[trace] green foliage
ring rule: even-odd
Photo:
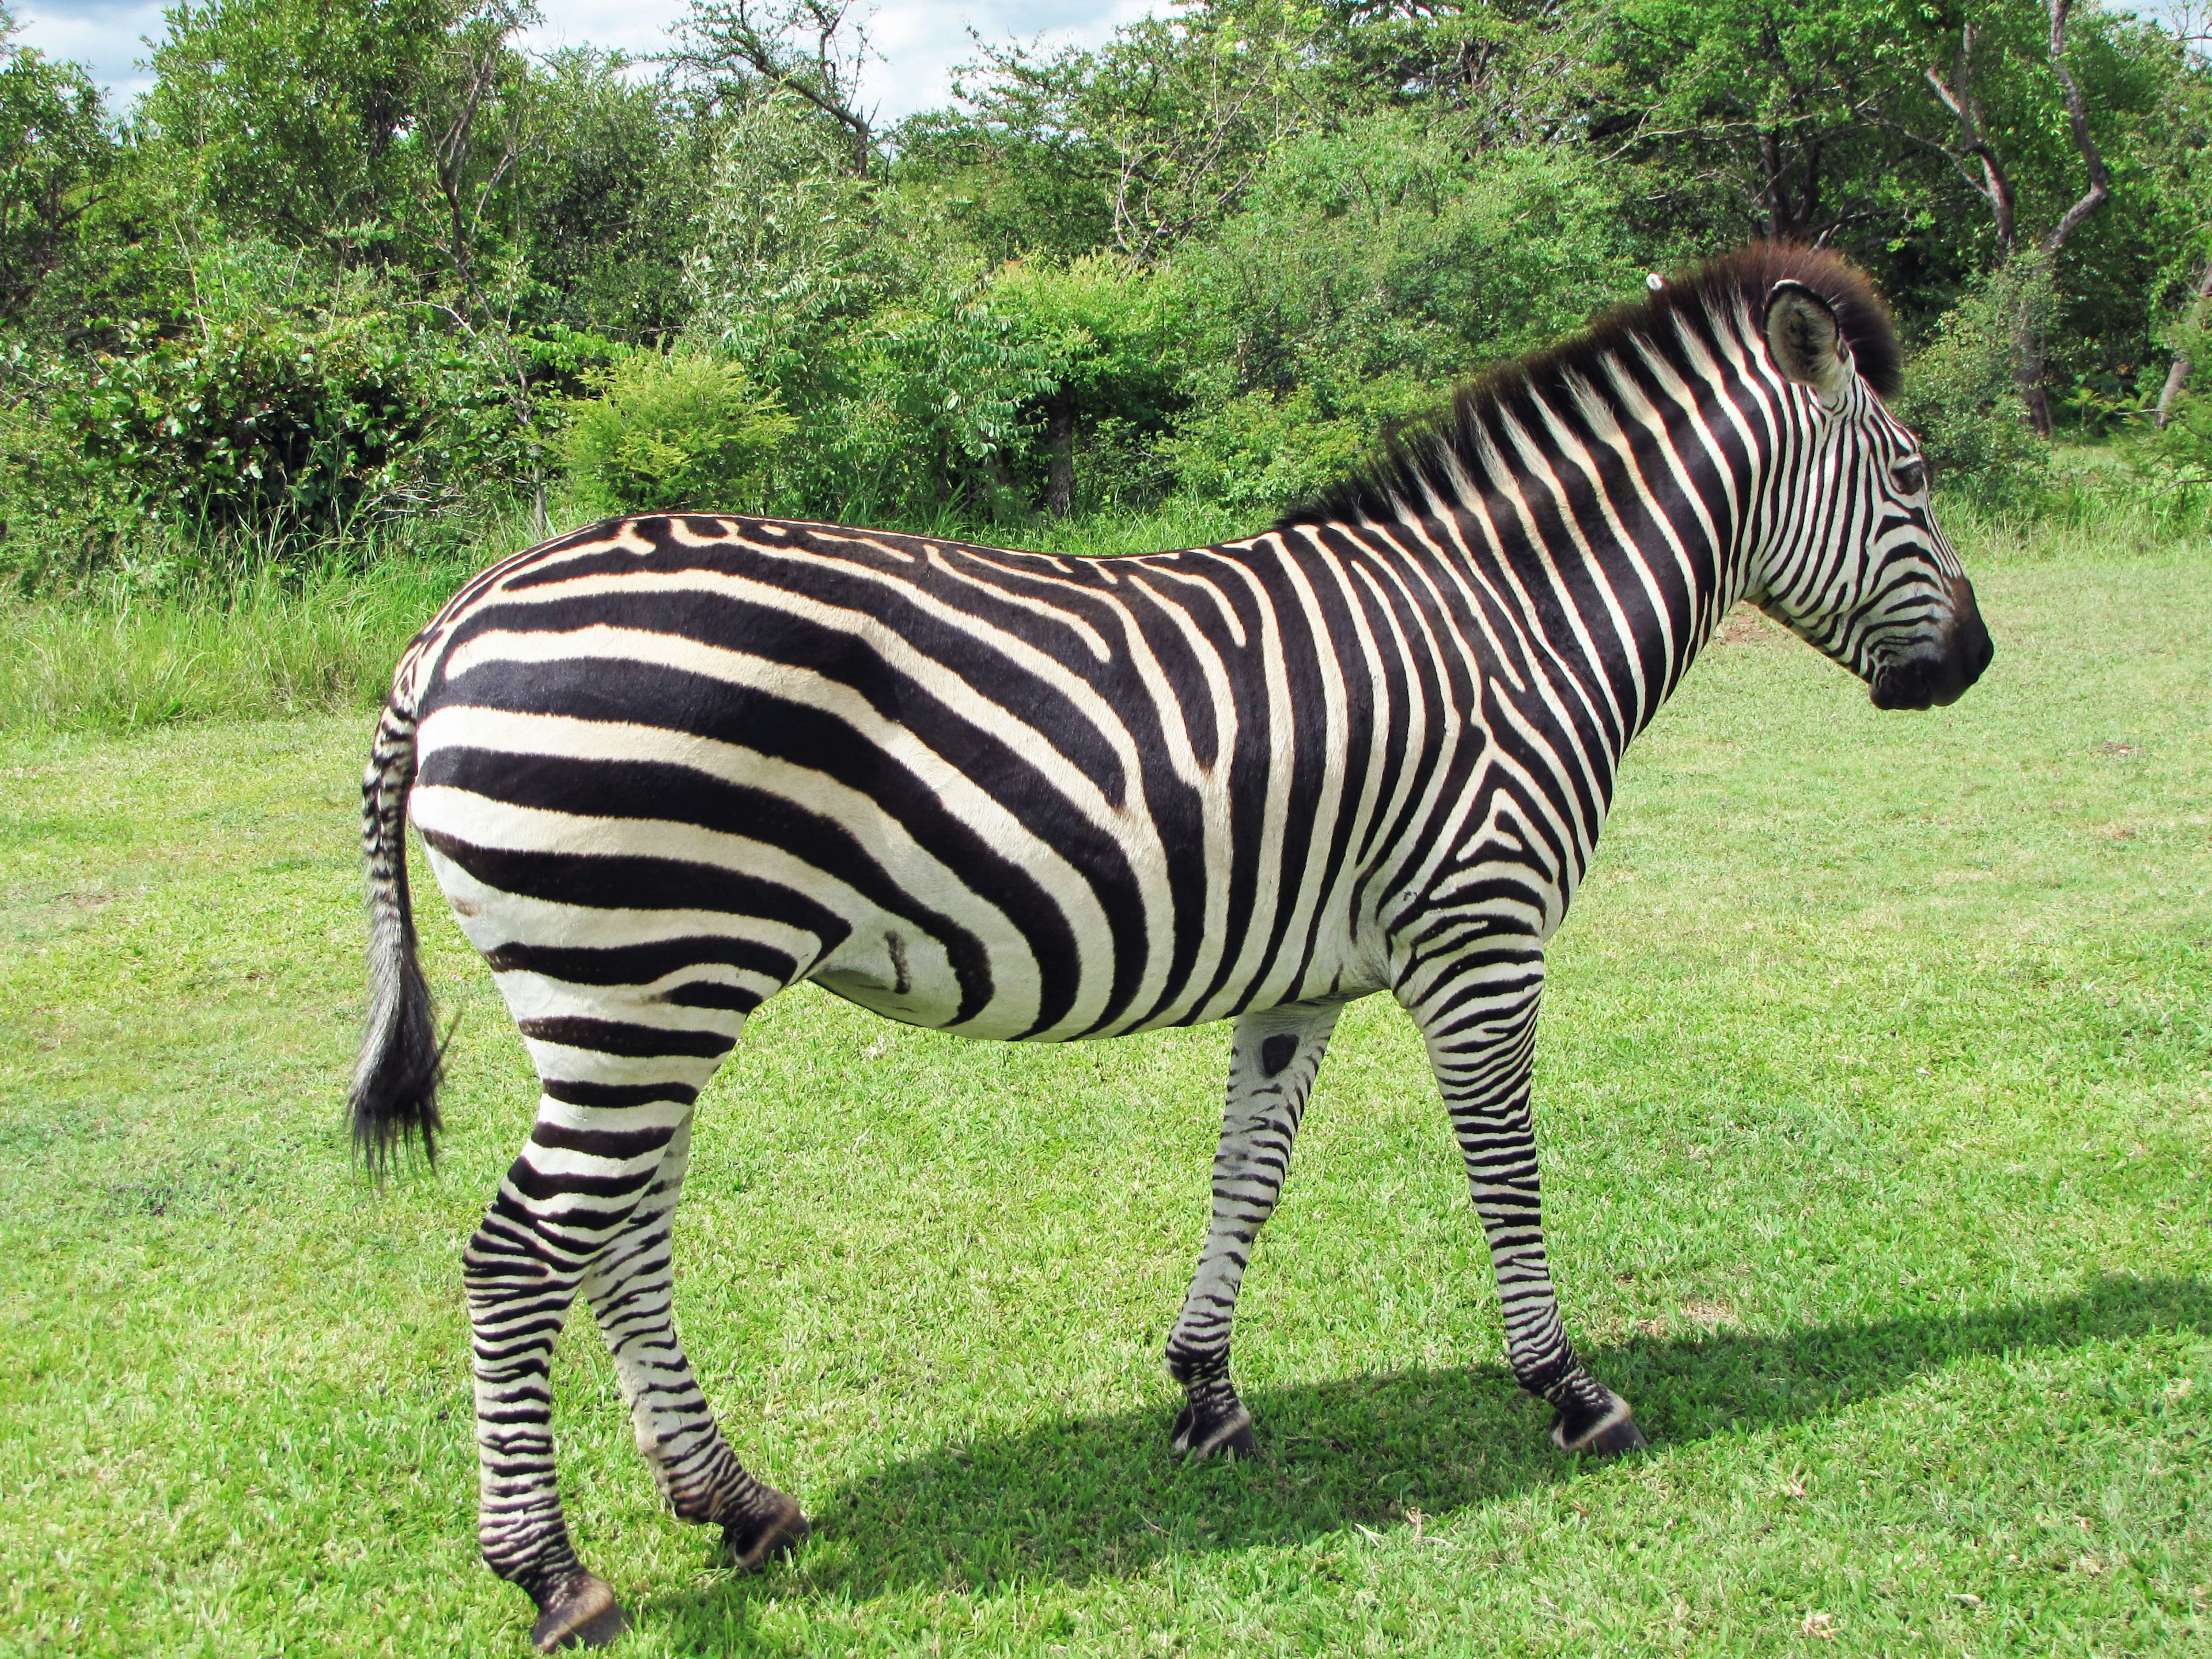
[[[1356,470],[1374,450],[1377,430],[1424,411],[1437,401],[1433,390],[1401,377],[1340,386],[1335,400],[1317,387],[1302,385],[1282,395],[1262,391],[1245,393],[1204,408],[1182,423],[1163,447],[1182,487],[1200,497],[1249,510],[1255,519],[1272,515],[1302,501]]]
[[[53,63],[38,52],[9,42],[16,24],[6,6],[0,4],[0,322],[17,319],[44,279],[74,252],[82,222],[113,160],[112,144],[104,126],[101,95],[81,66]]]
[[[1574,330],[1595,313],[1640,290],[1644,268],[1620,235],[1617,198],[1580,155],[1558,148],[1465,152],[1447,126],[1386,110],[1291,143],[1209,244],[1193,251],[1179,270],[1195,348],[1183,384],[1194,405],[1164,446],[1184,487],[1210,497],[1272,511],[1309,495],[1360,463],[1384,427],[1439,404],[1455,382]]]
[[[192,263],[188,276],[203,301],[173,332],[118,323],[90,353],[34,352],[19,345],[0,368],[0,562],[20,583],[82,586],[112,566],[182,576],[267,560],[307,564],[387,520],[414,518],[449,525],[448,543],[465,534],[483,505],[543,478],[542,456],[562,404],[622,349],[611,341],[557,325],[489,340],[459,327],[447,307],[400,301],[377,279],[359,274],[301,293],[302,256],[243,243]]]
[[[425,149],[410,139],[466,0],[220,0],[204,8],[179,7],[167,15],[171,32],[153,55],[156,78],[143,107],[162,143],[187,157],[198,175],[199,200],[225,223],[300,248],[329,248],[348,260],[406,253],[392,243],[406,228],[408,206],[421,194]]]
[[[1113,417],[1158,428],[1183,404],[1188,354],[1197,346],[1194,296],[1176,276],[1107,254],[1090,254],[1063,264],[1042,258],[1011,261],[994,272],[986,289],[988,307],[1034,348],[1055,392],[1069,396],[1085,422]]]
[[[793,470],[791,500],[803,510],[926,524],[951,503],[987,524],[1000,515],[1000,494],[1011,487],[1010,450],[1030,434],[1033,405],[1051,385],[1051,355],[1037,340],[1024,337],[980,287],[927,289],[906,304],[885,306],[845,342],[836,361],[840,386],[803,418]]]
[[[1930,341],[1910,360],[1896,412],[1921,438],[1936,487],[1981,510],[2027,506],[2049,478],[2049,446],[2032,433],[2021,416],[2016,379],[2020,339],[2047,321],[2056,299],[2051,268],[2047,261],[2023,256],[1974,283],[1942,319]]]
[[[1325,122],[1317,46],[1321,9],[1293,0],[1237,0],[1237,3],[1189,5],[1169,18],[1143,17],[1121,27],[1102,47],[1066,49],[1041,58],[1016,44],[982,46],[982,61],[960,88],[970,112],[931,113],[908,125],[907,137],[916,160],[957,173],[958,220],[994,258],[1037,252],[1065,258],[1106,250],[1143,262],[1155,262],[1220,221],[1288,137]]]
[[[693,354],[636,353],[592,377],[592,397],[572,400],[561,450],[578,503],[588,511],[612,513],[686,509],[732,511],[757,510],[777,456],[793,424],[771,392],[757,387],[738,363]]]
[[[506,198],[534,286],[528,307],[537,316],[631,341],[658,343],[684,328],[692,307],[684,264],[697,237],[697,220],[707,198],[716,137],[708,112],[662,79],[640,81],[622,55],[577,48],[552,53],[532,76],[526,90],[528,136],[511,173]]]
[[[2129,456],[2139,477],[2156,489],[2185,497],[2201,508],[2212,507],[2212,397],[2198,392],[2183,392],[2173,400],[2166,422],[2161,428],[2144,420],[2134,429]]]
[[[335,531],[386,481],[393,459],[421,433],[421,415],[410,398],[404,336],[386,313],[303,319],[281,312],[256,310],[211,325],[203,334],[146,342],[127,335],[124,351],[97,356],[84,374],[67,381],[55,407],[58,422],[76,435],[87,465],[113,476],[136,505],[161,519],[218,531],[248,524]]]
[[[1830,0],[1782,15],[1750,0],[1571,0],[1547,7],[1200,0],[1073,50],[981,43],[961,104],[877,133],[854,76],[869,60],[838,9],[699,0],[656,70],[591,48],[527,55],[520,0],[211,0],[169,13],[151,89],[127,125],[108,127],[81,71],[0,46],[0,561],[16,571],[175,562],[178,534],[289,552],[396,516],[457,524],[520,491],[541,507],[562,422],[634,349],[728,364],[787,427],[768,463],[719,486],[776,510],[978,532],[1184,495],[1253,515],[1310,492],[1370,447],[1379,424],[1442,401],[1453,384],[1638,295],[1644,273],[1759,233],[1824,238],[1875,270],[1923,350],[1909,401],[1958,497],[2044,510],[2041,451],[2008,413],[2029,383],[2089,388],[2060,412],[2086,428],[2159,380],[2168,355],[2157,327],[2200,267],[2212,64],[2096,0],[2072,9],[2067,54],[2112,192],[2058,253],[2031,305],[2013,280],[2084,185],[2083,161],[2036,9]],[[641,414],[605,410],[594,429],[647,424],[571,467],[603,504],[694,490],[693,452]],[[2002,172],[2013,219],[2001,227],[1989,167]],[[158,553],[125,545],[158,520]]]
[[[852,173],[844,144],[787,95],[764,98],[732,119],[721,135],[699,234],[686,270],[696,303],[691,333],[735,356],[763,380],[793,392],[836,377],[823,362],[826,347],[915,275],[906,243],[913,228],[899,214],[901,204]]]
[[[1216,235],[1183,261],[1200,334],[1194,380],[1215,396],[1352,383],[1395,374],[1445,386],[1495,360],[1527,351],[1580,325],[1595,311],[1639,291],[1647,251],[1622,240],[1617,192],[1573,150],[1540,149],[1466,153],[1449,127],[1387,111],[1291,143]]]

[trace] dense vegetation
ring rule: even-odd
[[[884,127],[869,114],[866,35],[843,8],[811,0],[697,0],[659,63],[582,49],[532,57],[517,43],[532,13],[511,0],[216,0],[170,11],[150,90],[127,112],[107,109],[83,69],[9,46],[0,63],[0,569],[24,593],[143,593],[201,573],[357,562],[398,544],[427,554],[623,507],[744,507],[1020,538],[1069,514],[1151,512],[1181,501],[1253,524],[1348,464],[1381,424],[1419,410],[1448,383],[1639,292],[1644,272],[1756,234],[1826,240],[1876,272],[1917,356],[1908,400],[1954,496],[2030,509],[2065,495],[2050,437],[2120,438],[2100,471],[2191,511],[2212,474],[2212,394],[2188,377],[2212,304],[2212,67],[2203,37],[2080,0],[1205,0],[1122,28],[1102,48],[1041,54],[981,41],[955,105]]]

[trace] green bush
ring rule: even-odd
[[[62,385],[55,423],[75,437],[86,469],[108,476],[147,511],[172,522],[217,531],[248,525],[334,531],[388,480],[392,462],[424,431],[427,416],[412,398],[405,333],[388,314],[304,318],[258,309],[186,336],[147,342],[131,328],[122,351],[101,355]]]
[[[2174,399],[2165,427],[2154,427],[2147,415],[2139,419],[2122,447],[2134,481],[2160,515],[2178,524],[2202,526],[2212,520],[2212,395],[2185,393]],[[2195,343],[2197,362],[2206,362],[2205,349],[2212,342],[2200,337]]]
[[[1161,446],[1184,491],[1246,512],[1277,513],[1297,504],[1355,471],[1376,449],[1387,429],[1434,406],[1444,393],[1401,377],[1383,377],[1353,388],[1337,388],[1334,397],[1315,386],[1301,386],[1279,397],[1263,392],[1253,392],[1191,414]]]
[[[590,378],[600,395],[566,401],[569,423],[561,441],[562,453],[578,504],[587,510],[616,513],[668,510],[739,511],[760,509],[777,456],[794,427],[771,392],[755,387],[741,366],[729,360],[694,354],[638,353]]]
[[[599,337],[554,325],[527,331],[459,327],[447,307],[409,301],[385,278],[358,273],[311,284],[301,257],[260,243],[222,248],[190,263],[183,300],[125,324],[95,324],[84,346],[39,351],[19,341],[0,360],[0,564],[27,586],[77,586],[106,572],[144,567],[196,578],[276,559],[292,567],[316,562],[386,521],[407,517],[454,541],[515,486],[539,482],[561,398],[623,349]]]
[[[1936,486],[1984,512],[2030,506],[2050,481],[2050,447],[2026,423],[2014,374],[2015,342],[2027,330],[2043,327],[2056,305],[2049,263],[2022,257],[1972,283],[1908,365],[1895,413],[1919,435]]]

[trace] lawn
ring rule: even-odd
[[[1457,1653],[2185,1654],[2212,1639],[2212,548],[2099,549],[2092,538],[2053,557],[2002,551],[1976,567],[1997,661],[1954,710],[1883,716],[1841,672],[1753,619],[1738,619],[1633,754],[1597,866],[1555,948],[1537,1083],[1551,1238],[1570,1322],[1596,1374],[1632,1401],[1652,1449],[1613,1465],[1561,1459],[1506,1375],[1486,1258],[1413,1033],[1387,1000],[1346,1014],[1241,1309],[1237,1364],[1263,1448],[1250,1463],[1181,1467],[1164,1448],[1176,1399],[1158,1358],[1202,1229],[1226,1027],[1057,1049],[975,1044],[889,1025],[805,987],[765,1008],[707,1099],[678,1237],[680,1316],[703,1380],[748,1464],[803,1499],[818,1530],[794,1562],[742,1580],[717,1568],[711,1535],[663,1515],[587,1322],[562,1345],[557,1415],[571,1526],[638,1620],[623,1653]],[[433,892],[422,915],[434,981],[460,1020],[441,1166],[375,1189],[351,1168],[338,1115],[362,1000],[355,815],[367,720],[329,714],[0,741],[0,1654],[520,1654],[528,1606],[474,1559],[473,1463],[458,1251],[527,1126],[534,1094],[519,1040]]]

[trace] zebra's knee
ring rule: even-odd
[[[495,1303],[516,1296],[541,1292],[557,1278],[546,1254],[495,1210],[475,1229],[461,1251],[460,1265],[465,1291],[472,1306]]]

